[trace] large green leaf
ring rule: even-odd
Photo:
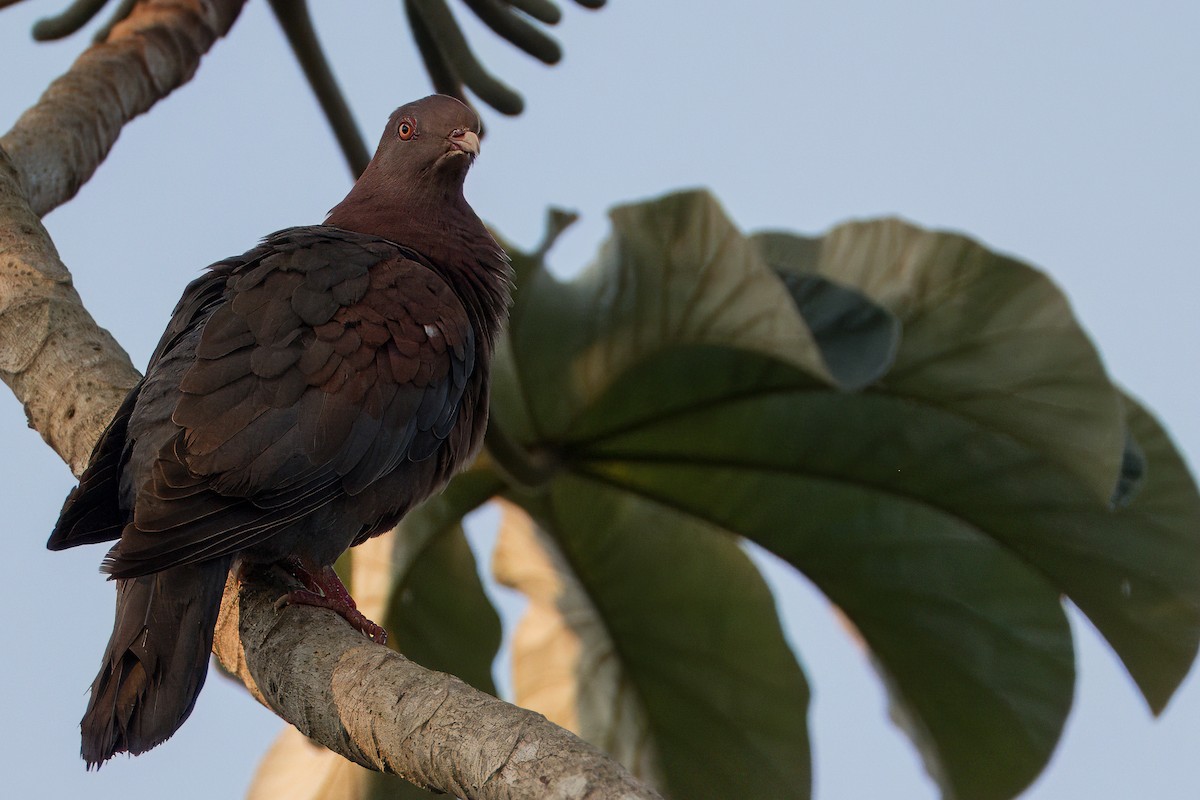
[[[1043,769],[1060,734],[1073,695],[1073,655],[1059,595],[1072,599],[1111,642],[1155,711],[1164,705],[1194,659],[1200,627],[1200,506],[1190,477],[1167,439],[1145,414],[1133,410],[1127,430],[1124,404],[1059,292],[1038,272],[956,236],[927,233],[894,221],[845,225],[818,242],[777,235],[756,238],[764,258],[745,257],[744,242],[705,195],[686,194],[614,212],[614,241],[583,278],[564,285],[532,269],[518,296],[510,340],[497,370],[496,419],[543,466],[541,494],[524,501],[536,516],[549,496],[557,508],[604,509],[617,502],[671,519],[673,529],[700,537],[721,530],[750,537],[790,561],[839,604],[862,633],[908,717],[907,726],[948,798],[1003,798],[1015,795]],[[891,371],[875,352],[858,373],[878,381],[861,394],[836,390],[827,377],[852,351],[827,344],[849,341],[837,326],[860,318],[766,280],[772,268],[793,276],[818,275],[891,312],[904,327]],[[713,290],[727,252],[734,272],[793,301],[752,313]],[[647,529],[611,521],[598,536],[606,547],[566,558],[577,577]],[[730,317],[662,306],[661,289],[641,303],[640,288],[667,286],[697,309],[730,308]],[[822,359],[814,359],[807,325],[798,337],[782,317],[814,316]],[[722,246],[696,250],[689,239],[718,228]],[[546,525],[564,553],[578,546],[560,526]],[[839,304],[856,297],[825,292]],[[664,324],[684,316],[693,325]],[[659,581],[676,579],[665,566]]]
[[[741,235],[706,193],[683,193],[641,206],[619,207],[612,212],[613,234],[602,248],[597,261],[570,282],[561,282],[544,270],[526,267],[510,316],[507,344],[497,356],[498,379],[493,386],[494,407],[509,435],[523,441],[558,440],[570,434],[575,417],[626,369],[665,347],[683,343],[725,344],[767,353],[821,377],[829,376],[812,336],[779,277],[762,259],[756,246]]]
[[[733,351],[693,351],[694,360],[717,373],[726,359],[731,362],[728,398],[703,397],[698,406],[594,443],[572,459],[573,469],[712,525],[753,538],[804,571],[854,622],[920,723],[941,746],[930,770],[950,778],[942,785],[960,787],[962,797],[1008,797],[1028,783],[1043,766],[1058,737],[1072,697],[1073,677],[1070,632],[1053,586],[981,530],[938,505],[936,462],[949,466],[943,454],[964,446],[959,435],[937,418],[922,426],[919,408],[897,419],[884,398],[815,393],[803,385],[788,391],[774,375],[768,391],[745,395],[745,363],[755,357]],[[958,461],[956,481],[968,481],[968,466]]]
[[[967,237],[923,230],[897,219],[842,224],[817,241],[781,233],[765,233],[753,237],[773,267],[791,275],[817,274],[860,291],[894,313],[903,325],[904,344],[883,384],[889,390],[976,420],[990,430],[1014,436],[1085,479],[1100,498],[1109,499],[1118,476],[1125,431],[1119,394],[1109,381],[1095,348],[1072,315],[1065,297],[1043,274],[1015,260],[989,251]]]
[[[663,784],[658,748],[644,704],[599,610],[553,540],[519,507],[506,503],[493,560],[495,579],[525,595],[529,602],[519,621],[512,640],[512,677],[515,703],[537,711],[606,750],[644,781],[660,788]],[[617,591],[626,584],[620,580]]]
[[[1145,487],[1126,508],[1114,511],[1097,501],[1079,479],[1003,437],[991,437],[968,423],[880,396],[831,398],[775,380],[764,394],[744,396],[745,382],[732,380],[727,400],[706,396],[698,407],[623,433],[575,454],[574,469],[754,539],[793,563],[839,604],[859,629],[936,745],[939,763],[930,765],[957,797],[1006,797],[1020,790],[1041,768],[1053,747],[1071,698],[1070,638],[1057,602],[1057,592],[1065,592],[1110,640],[1156,712],[1163,707],[1195,658],[1200,617],[1200,548],[1197,541],[1200,498],[1170,442],[1149,416],[1131,405],[1131,426],[1149,462]],[[721,356],[703,352],[696,363],[718,364]],[[744,362],[747,355],[730,351],[727,358]],[[745,363],[729,371],[745,376]]]
[[[832,376],[841,388],[851,390],[862,389],[876,382],[892,367],[899,344],[902,327],[895,315],[856,290],[841,285],[820,275],[780,269],[779,274],[808,326]]]
[[[491,470],[477,468],[456,477],[443,493],[411,512],[398,526],[391,561],[390,597],[384,623],[392,636],[389,644],[421,665],[453,674],[480,689],[496,695],[491,669],[501,641],[500,621],[480,582],[474,558],[461,527],[462,517],[494,495],[502,484]]]
[[[551,494],[531,504],[544,534],[508,525],[497,554],[497,576],[529,595],[532,604],[513,645],[517,702],[539,710],[624,760],[628,766],[677,797],[806,797],[811,779],[806,724],[808,693],[806,682],[781,632],[770,591],[734,538],[630,494],[610,491],[601,484],[566,477],[556,480]]]

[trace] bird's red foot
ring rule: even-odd
[[[332,567],[325,566],[315,575],[297,560],[293,558],[280,563],[286,570],[307,588],[290,591],[276,600],[276,608],[280,609],[289,604],[310,605],[335,611],[355,628],[377,643],[386,645],[388,634],[384,628],[366,617],[358,610],[355,602]]]

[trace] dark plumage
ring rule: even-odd
[[[47,545],[52,549],[116,539],[102,566],[117,582],[116,624],[81,727],[83,758],[94,767],[118,752],[141,753],[168,738],[186,719],[204,682],[222,588],[232,564],[291,561],[302,574],[323,575],[345,549],[393,527],[406,511],[439,488],[478,451],[487,418],[488,362],[509,301],[509,262],[462,196],[463,180],[478,150],[479,119],[472,110],[452,98],[433,95],[394,112],[371,164],[323,225],[280,230],[243,255],[217,263],[186,289],[147,368],[99,442],[78,487],[71,493]],[[325,600],[300,591],[292,600]]]

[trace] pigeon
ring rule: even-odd
[[[324,224],[278,230],[243,255],[217,262],[186,288],[140,382],[131,390],[104,433],[47,543],[51,550],[116,539],[101,566],[117,586],[115,625],[83,719],[81,754],[90,770],[119,753],[140,754],[168,739],[187,720],[205,680],[220,601],[229,571],[281,563],[306,586],[280,599],[332,608],[378,642],[387,634],[359,612],[330,565],[347,549],[394,527],[407,511],[445,485],[480,449],[488,415],[489,361],[511,300],[509,259],[463,197],[463,181],[480,148],[480,120],[473,110],[451,97],[435,95],[402,106],[391,115],[375,155],[343,201],[330,211]]]

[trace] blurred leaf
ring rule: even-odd
[[[276,739],[260,763],[246,795],[247,800],[362,800],[361,782],[367,770],[316,744],[291,726],[287,726]]]
[[[530,602],[516,629],[512,644],[514,701],[577,733],[609,752],[642,779],[660,788],[663,784],[657,749],[643,703],[620,658],[599,612],[551,539],[519,507],[506,503],[493,561],[494,576],[502,584],[522,592]]]
[[[1058,574],[1078,573],[1078,586],[1068,593],[1117,651],[1155,714],[1161,713],[1195,660],[1200,632],[1200,494],[1184,460],[1159,422],[1132,397],[1124,397],[1130,437],[1140,451],[1141,475],[1136,492],[1112,513],[1080,513],[1058,521],[1057,534],[1063,540],[1052,548],[1046,542],[1028,541],[1027,548],[1038,548],[1035,556]]]
[[[755,246],[739,233],[708,193],[696,192],[673,195],[643,205],[619,207],[612,212],[613,231],[595,263],[570,282],[559,281],[544,270],[525,269],[529,276],[518,288],[509,323],[507,343],[497,355],[493,391],[495,412],[509,435],[524,441],[554,441],[579,434],[574,419],[627,368],[665,348],[690,343],[724,344],[766,353],[829,380],[816,345],[779,277],[764,263]]]
[[[779,233],[761,234],[755,238],[774,267],[802,274],[814,273],[859,290],[900,318],[905,342],[885,380],[887,390],[968,416],[991,430],[1012,435],[1064,467],[1081,475],[1100,499],[1109,500],[1118,478],[1125,435],[1121,403],[1091,342],[1076,321],[1063,294],[1041,272],[958,235],[927,231],[894,219],[838,225],[814,246],[813,240]]]
[[[519,114],[525,105],[519,94],[488,71],[474,54],[458,20],[445,0],[404,0],[404,6],[417,47],[436,90],[467,102],[464,86],[486,103],[504,114]],[[479,20],[496,34],[523,52],[547,64],[556,64],[563,54],[558,43],[534,22],[556,25],[562,16],[558,6],[549,0],[465,0],[465,5]],[[575,0],[579,5],[593,9],[603,6],[605,0]]]
[[[735,539],[628,494],[564,476],[544,501],[530,501],[545,532],[536,531],[526,516],[510,509],[496,558],[497,577],[526,593],[532,603],[513,644],[517,701],[571,727],[677,797],[807,797],[811,780],[806,723],[809,689],[781,632],[770,591]]]
[[[1132,432],[1135,428],[1153,443],[1155,461],[1160,466],[1166,466],[1175,480],[1165,480],[1155,484],[1155,496],[1146,500],[1139,510],[1146,518],[1157,517],[1158,521],[1147,523],[1145,530],[1153,532],[1149,539],[1177,539],[1176,549],[1182,559],[1168,579],[1194,610],[1200,600],[1194,588],[1186,589],[1198,567],[1195,547],[1177,546],[1188,539],[1198,513],[1196,492],[1178,455],[1157,423],[1132,400],[1127,400],[1130,410],[1129,419],[1131,430],[1126,449],[1126,461],[1137,459],[1138,483],[1145,475],[1146,455],[1137,444]],[[1160,647],[1140,641],[1147,633],[1133,618],[1110,621],[1105,627],[1112,642],[1122,642],[1117,648],[1134,660],[1129,666],[1132,673],[1144,682],[1142,688],[1155,713],[1160,712],[1176,686],[1170,675],[1186,673],[1196,655],[1195,636],[1164,641]],[[1143,584],[1138,587],[1140,596],[1129,617],[1148,615],[1162,610],[1177,617],[1169,625],[1181,629],[1195,625],[1195,611],[1189,612],[1172,590]],[[891,710],[893,718],[915,742],[932,770],[940,763],[936,743],[908,707],[884,670],[881,675],[889,686],[892,701]],[[1136,660],[1156,651],[1153,661],[1166,660],[1172,665],[1166,670],[1156,668],[1155,663],[1138,664]],[[1175,527],[1175,531],[1162,532],[1164,517],[1177,516],[1183,527],[1166,523],[1167,528]],[[1121,590],[1132,601],[1134,583],[1121,578]],[[1113,584],[1101,577],[1100,584]]]
[[[1127,430],[1119,478],[1109,503],[1115,508],[1123,507],[1129,504],[1140,489],[1146,476],[1146,457],[1145,453],[1131,431]]]
[[[795,564],[847,612],[939,745],[944,769],[960,797],[1010,797],[1037,774],[1052,750],[1071,700],[1072,668],[1068,631],[1056,598],[1064,591],[1110,640],[1154,709],[1160,710],[1188,670],[1196,651],[1200,611],[1198,525],[1200,513],[1194,486],[1169,442],[1144,414],[1131,417],[1131,426],[1147,454],[1149,479],[1128,508],[1113,512],[1076,478],[1005,437],[993,435],[959,418],[882,395],[840,397],[816,395],[803,380],[788,392],[781,367],[762,364],[762,395],[748,395],[747,354],[728,351],[731,396],[723,402],[706,393],[697,411],[656,421],[572,454],[573,468],[753,539]],[[693,354],[710,371],[720,366],[721,354]]]
[[[246,795],[246,800],[429,800],[436,797],[448,797],[418,787],[401,778],[366,769],[318,745],[290,725],[282,731],[261,761]]]
[[[395,638],[396,649],[423,666],[456,675],[478,689],[496,695],[491,669],[501,641],[501,629],[499,617],[483,590],[476,568],[476,563],[461,526],[457,526],[432,540],[414,563],[402,583],[395,587],[386,626]]]
[[[1041,771],[1059,735],[1073,695],[1073,663],[1069,629],[1054,587],[982,530],[944,507],[956,486],[985,477],[969,463],[943,455],[974,444],[975,431],[919,409],[889,408],[889,398],[814,393],[802,384],[789,392],[770,364],[760,364],[768,391],[747,395],[746,353],[694,352],[695,361],[716,372],[727,361],[740,361],[727,385],[736,394],[721,401],[707,395],[697,411],[678,414],[592,445],[572,458],[573,468],[617,488],[649,498],[683,515],[750,537],[798,567],[848,615],[939,747],[932,771],[947,773],[958,797],[1007,797],[1016,793]]]
[[[1148,417],[1132,410],[1128,429],[1145,454],[1146,474],[1127,508],[1110,509],[1122,464],[1137,467],[1126,443],[1125,405],[1061,295],[1042,274],[957,236],[925,232],[892,220],[843,226],[817,241],[775,234],[754,239],[764,256],[747,255],[746,243],[705,194],[691,193],[619,209],[600,260],[577,280],[563,284],[532,268],[518,293],[509,343],[496,365],[496,419],[535,457],[550,465],[539,496],[512,495],[542,521],[582,585],[594,591],[585,575],[661,526],[622,523],[609,508],[626,507],[667,520],[680,539],[675,560],[640,583],[671,583],[692,539],[721,530],[749,537],[793,563],[846,611],[884,670],[909,730],[948,798],[1010,798],[1028,785],[1047,763],[1070,707],[1074,678],[1072,644],[1059,596],[1073,600],[1113,645],[1155,711],[1162,708],[1194,659],[1200,627],[1200,506],[1190,477],[1167,439]],[[888,310],[904,327],[893,366],[869,391],[849,394],[831,387],[807,327],[785,320],[806,313],[819,321],[812,328],[857,336],[844,312],[856,295],[790,295],[766,264],[803,279],[814,274]],[[887,369],[878,332],[862,340],[877,343],[862,377]],[[575,536],[571,515],[591,515],[604,530]],[[787,299],[785,307],[760,299],[741,307],[750,288]],[[822,347],[834,376],[849,350]],[[609,608],[592,598],[610,632]]]
[[[396,542],[392,556],[390,594],[385,625],[393,637],[388,643],[422,666],[453,674],[479,689],[496,694],[491,669],[501,641],[500,619],[483,589],[473,556],[460,524],[464,515],[492,497],[502,484],[492,471],[477,468],[457,476],[445,490],[407,515],[395,532]]]
[[[887,309],[873,302],[862,293],[815,274],[792,271],[787,265],[776,268],[798,309],[810,329],[832,376],[842,388],[850,390],[862,389],[879,380],[891,367],[896,355],[902,328],[899,320]],[[764,247],[764,254],[769,264],[776,269],[770,248]],[[755,241],[763,241],[761,237],[751,237]]]

